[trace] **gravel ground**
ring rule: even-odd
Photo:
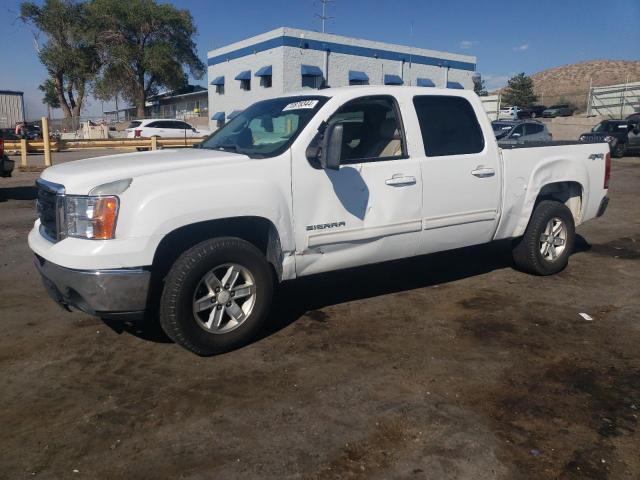
[[[16,173],[13,179],[0,179],[0,422],[0,478],[114,478],[433,479],[635,479],[640,478],[640,352],[640,157],[614,160],[610,207],[605,216],[578,228],[577,250],[565,271],[553,277],[533,277],[511,269],[508,252],[500,245],[489,245],[312,277],[281,286],[272,318],[272,328],[251,346],[220,356],[203,360],[170,343],[153,323],[109,324],[81,313],[67,313],[50,301],[41,285],[25,237],[35,218],[34,173]],[[578,313],[587,312],[594,321],[585,321]]]

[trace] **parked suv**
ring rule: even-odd
[[[542,116],[546,118],[551,118],[560,116],[564,117],[568,116],[572,116],[575,110],[575,108],[567,104],[559,104],[557,105],[553,105],[542,112]]]
[[[545,125],[537,121],[532,120],[526,121],[516,120],[512,121],[500,120],[492,122],[492,127],[499,145],[520,144],[527,142],[547,142],[552,140],[552,136],[548,131]]]
[[[540,117],[547,108],[545,105],[532,105],[517,112],[518,118],[533,118]]]
[[[640,120],[605,120],[596,125],[591,131],[583,134],[579,137],[579,141],[587,143],[595,143],[606,142],[609,144],[612,155],[618,158],[622,157],[630,150],[640,150]]]
[[[204,137],[210,135],[211,131],[207,129],[195,128],[183,121],[167,119],[148,119],[144,120],[138,120],[132,121],[126,130],[128,138],[153,137],[151,136],[180,138],[187,137]]]

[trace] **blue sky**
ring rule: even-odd
[[[540,0],[525,2],[516,0],[498,2],[461,0],[436,2],[420,0],[337,0],[330,5],[328,13],[336,18],[328,22],[327,29],[330,33],[473,55],[477,56],[477,68],[491,88],[502,86],[511,75],[522,71],[531,74],[550,67],[592,59],[617,59],[640,60],[640,0]],[[229,2],[210,0],[173,0],[176,6],[190,10],[198,28],[197,44],[200,57],[206,62],[206,51],[280,26],[317,30],[321,27],[314,13],[320,11],[320,2],[312,0],[248,0]],[[0,89],[24,90],[28,118],[37,117],[45,112],[37,86],[47,75],[36,57],[31,29],[17,19],[20,2],[15,0],[0,0]],[[100,115],[101,103],[91,99],[85,114]],[[207,84],[205,78],[196,83]]]

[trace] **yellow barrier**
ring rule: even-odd
[[[51,165],[51,152],[74,151],[88,149],[119,148],[144,149],[155,150],[161,148],[168,148],[191,147],[200,143],[204,139],[200,138],[169,138],[151,137],[149,138],[132,138],[96,140],[52,140],[48,141],[40,140],[4,140],[5,151],[9,152],[20,153],[21,157],[20,170],[32,170],[33,168],[28,165],[28,161],[27,153],[39,153],[41,152],[45,154],[45,166]]]

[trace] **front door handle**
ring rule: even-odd
[[[471,174],[477,177],[482,178],[490,177],[495,175],[495,171],[493,168],[489,168],[481,166],[478,166],[476,169],[471,172]]]
[[[393,177],[385,181],[386,185],[395,186],[401,186],[412,185],[416,183],[416,178],[412,176],[404,176],[397,174],[392,176]]]

